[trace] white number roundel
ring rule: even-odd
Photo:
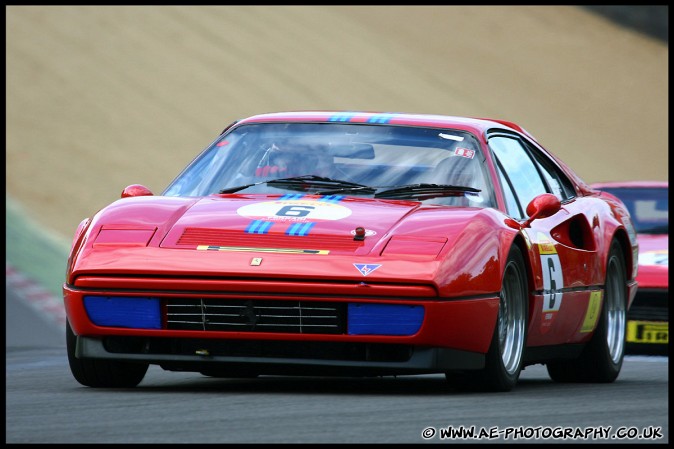
[[[338,204],[328,202],[308,200],[277,200],[246,205],[238,209],[237,213],[242,216],[255,219],[262,219],[272,221],[312,221],[335,220],[343,219],[351,215],[352,211],[348,208]]]

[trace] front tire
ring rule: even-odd
[[[609,383],[614,381],[620,373],[623,361],[625,349],[626,321],[626,309],[627,299],[625,262],[622,249],[619,243],[614,240],[611,246],[606,267],[605,295],[599,322],[590,341],[584,349],[579,358],[574,360],[550,362],[546,366],[551,379],[557,382],[582,382]]]
[[[129,388],[137,386],[143,379],[150,365],[146,363],[125,362],[97,359],[80,359],[75,356],[76,337],[68,321],[66,322],[66,333],[67,353],[70,369],[75,379],[81,384],[85,386],[99,388]]]
[[[489,350],[486,355],[485,368],[478,372],[446,373],[447,380],[451,383],[455,383],[461,386],[496,392],[504,392],[509,391],[516,385],[522,369],[524,350],[526,341],[528,318],[528,287],[525,263],[521,250],[515,245],[511,248],[504,271],[497,319]]]

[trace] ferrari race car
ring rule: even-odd
[[[627,315],[627,323],[626,350],[628,354],[647,354],[664,355],[668,353],[668,182],[644,181],[631,181],[627,182],[608,182],[591,184],[592,187],[614,195],[624,203],[630,212],[637,234],[640,250],[639,254],[637,280],[639,285],[634,302]]]
[[[63,288],[67,316],[66,337],[70,368],[76,381],[90,387],[134,387],[142,381],[150,363],[169,371],[188,371],[216,377],[255,377],[261,375],[367,376],[441,374],[459,388],[507,391],[514,387],[524,366],[544,363],[552,380],[560,382],[613,382],[620,373],[625,349],[626,315],[637,291],[638,242],[628,211],[619,199],[595,191],[521,127],[507,121],[418,114],[308,111],[261,114],[233,122],[157,196],[138,183],[124,188],[121,198],[80,223],[75,233]]]

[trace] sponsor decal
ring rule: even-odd
[[[471,149],[461,147],[457,147],[454,151],[454,155],[471,159],[473,159],[475,154],[475,151]]]
[[[595,327],[601,310],[602,298],[602,291],[594,291],[590,293],[587,310],[581,327],[580,332],[583,333],[591,332]]]
[[[632,343],[664,344],[668,344],[668,322],[638,321],[628,321],[627,326],[627,330],[626,341]]]
[[[308,254],[325,255],[329,254],[330,250],[301,249],[289,248],[267,248],[249,247],[227,246],[204,245],[200,245],[195,249],[205,251],[223,251],[246,252],[259,252],[278,253],[301,254]]]
[[[355,263],[353,264],[363,276],[366,276],[370,274],[374,271],[382,266],[381,264],[359,264]]]
[[[557,254],[556,248],[549,238],[544,234],[538,232],[537,237],[538,245],[540,254],[543,255]]]

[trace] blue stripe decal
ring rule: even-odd
[[[316,223],[310,222],[308,223],[294,223],[287,229],[286,234],[290,236],[306,236]]]
[[[279,200],[297,200],[302,198],[303,196],[304,198],[304,194],[287,194],[280,197]]]
[[[382,114],[373,116],[369,119],[368,118],[368,123],[374,123],[385,124],[389,122],[393,117],[393,115],[391,114]]]
[[[342,200],[345,197],[342,195],[327,195],[317,200],[321,202],[336,203]]]
[[[273,222],[263,222],[258,231],[258,233],[262,234],[266,234],[269,230],[273,224]]]
[[[334,115],[328,119],[328,121],[333,122],[348,122],[353,118],[355,114],[349,113],[342,113]]]
[[[286,230],[286,234],[289,235],[296,235],[298,229],[301,224],[299,223],[294,223]]]
[[[291,225],[290,225],[286,231],[286,235],[295,235],[296,229],[298,227],[299,223],[295,223]]]
[[[300,234],[302,236],[309,234],[310,230],[314,227],[315,223],[316,222],[309,222],[311,223],[306,223],[302,228]]]
[[[246,233],[254,233],[257,228],[260,224],[260,222],[259,220],[255,220],[249,224],[245,230]]]
[[[260,220],[255,220],[249,224],[245,230],[246,233],[257,234],[266,234],[269,230],[269,228],[274,224],[271,222]]]

